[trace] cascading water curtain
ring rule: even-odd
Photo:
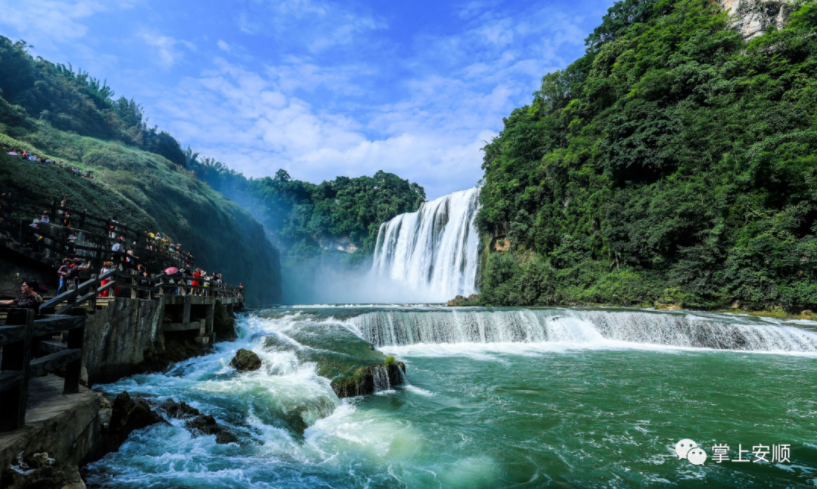
[[[479,187],[453,193],[423,204],[417,212],[401,214],[380,226],[373,264],[373,273],[404,283],[413,289],[427,291],[427,295],[441,301],[450,299],[457,295],[469,295],[477,292],[476,284],[478,264],[479,238],[474,221],[479,207]]]

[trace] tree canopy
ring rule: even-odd
[[[763,35],[746,42],[717,3],[701,0],[624,1],[615,4],[587,41],[587,53],[564,70],[546,75],[529,106],[518,108],[506,118],[502,132],[484,147],[484,180],[478,224],[483,232],[512,242],[510,254],[490,253],[482,273],[483,302],[498,304],[609,303],[633,304],[670,301],[718,308],[736,302],[761,306],[813,307],[817,301],[817,6],[812,0],[796,4],[785,28],[770,27]]]
[[[205,159],[190,166],[199,177],[246,209],[264,224],[273,241],[288,255],[307,259],[323,252],[322,244],[332,240],[346,240],[357,248],[359,255],[368,255],[374,251],[378,231],[381,224],[402,213],[415,211],[426,198],[423,187],[390,173],[379,171],[372,177],[364,176],[353,178],[343,176],[317,184],[292,179],[285,170],[279,168],[274,177],[248,179],[214,159]]]
[[[25,115],[46,121],[57,129],[106,140],[116,140],[165,157],[172,162],[184,166],[186,159],[178,142],[170,134],[155,127],[149,127],[141,106],[134,101],[122,97],[114,99],[115,92],[103,81],[91,77],[80,69],[75,73],[71,65],[54,64],[39,57],[35,58],[28,53],[28,44],[24,41],[13,42],[4,36],[0,36],[0,71],[3,75],[0,79],[0,96],[12,107],[7,107],[0,122],[9,126],[25,125]]]

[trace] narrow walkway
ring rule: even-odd
[[[52,458],[55,454],[84,454],[97,435],[102,426],[98,419],[101,402],[100,395],[80,385],[79,394],[63,395],[64,379],[52,374],[43,377],[30,379],[28,386],[28,399],[25,425],[19,429],[8,433],[0,433],[0,460],[5,461],[15,460],[20,451],[29,454],[38,451],[47,451]],[[38,446],[30,446],[34,442]]]

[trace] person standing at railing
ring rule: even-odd
[[[197,268],[194,273],[193,276],[194,279],[198,279],[202,277],[201,269]],[[199,281],[195,280],[191,282],[191,285],[197,287],[201,285]],[[199,295],[199,293],[198,289],[194,289],[193,292],[194,295]]]
[[[139,278],[138,284],[143,287],[150,287],[150,282],[148,279],[148,274],[146,268],[141,264],[137,264],[136,274]],[[139,290],[137,293],[137,297],[141,299],[149,299],[149,291]]]
[[[117,226],[118,222],[116,216],[115,216],[110,219],[108,223],[109,229],[109,236],[111,239],[115,239],[117,237],[116,233],[118,229]]]
[[[21,283],[21,289],[22,295],[16,299],[3,301],[0,301],[0,305],[17,307],[18,308],[28,308],[37,311],[43,299],[38,293],[40,287],[37,281],[33,280],[26,280]]]
[[[123,239],[124,238],[120,236],[118,241],[114,243],[111,250],[113,253],[112,260],[113,262],[119,270],[122,270],[121,263],[124,261],[122,243]]]
[[[62,218],[62,226],[67,227],[65,228],[70,228],[71,223],[69,209],[67,205],[66,204],[65,209]]]
[[[71,265],[71,258],[65,258],[64,263],[58,270],[59,280],[59,287],[57,291],[57,296],[68,289],[68,281],[66,276]]]
[[[82,259],[78,258],[74,258],[73,263],[71,267],[66,274],[66,278],[68,282],[69,290],[75,290],[79,282],[79,277],[80,271],[89,269],[92,263],[89,261],[84,265],[80,265]]]
[[[100,270],[100,277],[112,270],[113,268],[112,262],[108,261],[103,263],[103,267]],[[110,277],[100,281],[100,288],[104,286],[111,281]],[[100,297],[109,297],[109,288],[97,295]]]

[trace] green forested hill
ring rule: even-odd
[[[329,244],[342,245],[347,252],[355,250],[348,258],[354,263],[373,253],[380,225],[401,213],[416,211],[425,199],[424,189],[416,183],[411,183],[393,174],[379,171],[372,177],[364,176],[353,178],[343,176],[317,184],[291,179],[285,170],[279,170],[275,176],[256,179],[248,179],[209,158],[199,162],[190,154],[189,168],[195,171],[199,177],[252,213],[265,227],[271,238],[293,262],[318,257]]]
[[[73,209],[87,209],[89,213],[104,217],[115,216],[122,224],[153,232],[158,231],[181,243],[196,256],[196,265],[210,272],[222,272],[226,282],[237,284],[242,281],[246,287],[248,302],[257,306],[281,301],[280,267],[277,250],[266,240],[263,227],[246,212],[185,170],[160,156],[119,144],[57,131],[45,122],[32,122],[32,126],[40,129],[14,139],[0,132],[0,141],[45,156],[55,157],[62,162],[95,171],[93,180],[77,176],[58,166],[27,161],[0,153],[0,190],[33,200],[58,201],[65,196]]]
[[[697,0],[626,0],[615,5],[587,41],[587,53],[564,70],[546,75],[530,105],[516,109],[506,118],[503,131],[485,147],[482,209],[477,220],[484,234],[510,242],[510,253],[489,252],[482,273],[482,302],[490,304],[663,303],[721,307],[737,302],[752,307],[812,307],[817,304],[817,152],[817,5],[812,1],[797,3],[785,29],[769,28],[764,35],[746,43],[716,2]]]
[[[106,217],[115,216],[124,224],[168,235],[196,256],[196,264],[211,272],[221,272],[228,283],[244,282],[249,303],[257,305],[274,303],[281,300],[280,267],[277,250],[266,239],[263,227],[252,216],[211,188],[184,167],[187,161],[177,141],[167,133],[146,125],[140,107],[133,100],[113,99],[113,91],[103,83],[83,73],[29,55],[23,42],[13,43],[0,35],[0,141],[67,164],[94,171],[95,179],[80,178],[58,166],[25,161],[2,154],[0,158],[0,190],[37,200],[57,200],[66,195],[73,209],[87,209],[89,213]]]

